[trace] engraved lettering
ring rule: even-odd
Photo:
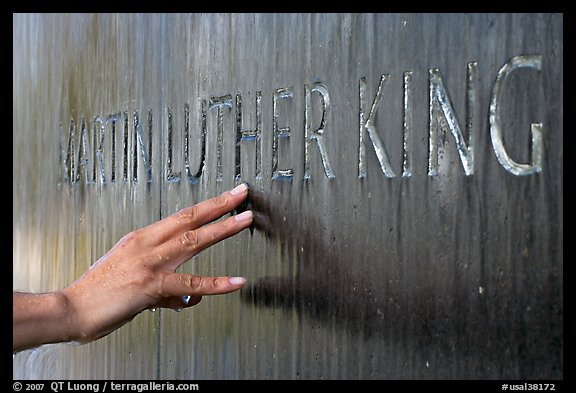
[[[376,131],[375,124],[375,116],[379,106],[382,95],[382,91],[384,84],[388,79],[390,75],[386,74],[381,76],[377,91],[367,118],[365,113],[366,109],[366,99],[367,79],[364,77],[360,78],[359,83],[360,119],[359,146],[358,177],[362,178],[367,176],[366,154],[366,150],[364,138],[364,128],[368,131],[369,137],[379,162],[382,171],[387,177],[392,178],[396,176],[390,164],[387,152]]]
[[[105,125],[105,121],[100,116],[96,116],[93,121],[93,161],[92,182],[96,184],[97,170],[98,165],[100,169],[99,173],[100,173],[101,184],[105,184],[106,182],[103,154],[104,134]]]
[[[189,105],[187,102],[184,107],[185,121],[184,150],[185,169],[188,181],[192,184],[198,183],[203,171],[205,163],[206,151],[206,136],[207,132],[206,128],[207,110],[207,100],[201,100],[201,115],[200,120],[201,122],[200,127],[201,133],[200,137],[201,141],[201,150],[199,167],[195,174],[192,174],[190,169],[189,150],[190,139],[189,120]]]
[[[144,168],[146,172],[148,184],[152,182],[152,129],[152,110],[149,108],[147,120],[148,128],[148,145],[147,149],[143,141],[142,128],[140,121],[140,117],[137,111],[134,112],[134,129],[133,152],[133,172],[132,177],[135,182],[138,180],[138,158],[137,149],[139,146]]]
[[[531,162],[527,164],[521,164],[514,161],[508,154],[503,144],[500,116],[501,96],[502,86],[511,73],[518,69],[523,67],[535,69],[540,72],[542,57],[539,55],[524,55],[520,56],[516,56],[502,66],[497,75],[492,91],[492,95],[490,103],[490,133],[493,149],[500,164],[509,172],[517,176],[529,175],[541,172],[542,168],[542,123],[531,123]]]
[[[110,124],[111,126],[110,136],[111,142],[111,170],[110,181],[115,183],[116,177],[116,123],[122,120],[122,113],[118,113],[116,114],[110,114],[106,120],[106,124]]]
[[[81,122],[80,131],[80,136],[78,156],[78,161],[77,171],[75,175],[75,182],[78,182],[83,175],[84,178],[87,185],[89,182],[89,171],[88,164],[89,166],[88,153],[88,142],[89,138],[86,123],[86,119],[82,118]]]
[[[412,72],[404,72],[403,79],[403,132],[404,136],[403,141],[403,170],[402,177],[410,177],[412,174],[412,114],[413,109],[412,87]]]
[[[255,179],[261,179],[262,175],[261,140],[262,120],[261,99],[261,91],[257,91],[255,100],[256,110],[256,125],[254,130],[243,130],[242,113],[242,101],[240,93],[236,95],[236,152],[235,181],[239,182],[241,178],[241,142],[254,140],[256,153],[255,160]]]
[[[124,119],[123,140],[122,144],[123,158],[123,180],[126,184],[128,181],[128,148],[129,150],[128,143],[128,134],[129,130],[128,123],[128,112],[124,112]]]
[[[166,180],[171,183],[180,182],[181,178],[181,171],[174,173],[173,168],[173,121],[172,108],[168,106],[167,111],[167,120],[168,124],[167,133],[167,161],[166,176]]]
[[[290,127],[279,127],[278,101],[281,99],[293,99],[293,88],[279,88],[274,90],[273,95],[273,134],[272,157],[272,178],[276,180],[280,179],[291,180],[293,176],[293,169],[278,169],[279,147],[279,138],[290,139]]]
[[[451,102],[446,90],[438,69],[429,69],[429,94],[430,98],[429,105],[429,154],[428,175],[433,176],[438,175],[438,128],[445,128],[440,126],[442,122],[442,116],[454,139],[466,176],[472,175],[474,171],[474,125],[473,121],[474,113],[477,107],[475,98],[476,92],[475,84],[476,78],[476,62],[468,63],[467,71],[466,120],[466,129],[469,141],[467,146],[465,142]]]
[[[184,102],[183,145],[181,150],[180,124],[175,124],[173,107],[166,107],[166,122],[162,121],[154,132],[166,136],[166,167],[164,175],[155,178],[169,182],[181,182],[183,173],[179,154],[183,153],[184,171],[189,184],[198,184],[205,169],[208,134],[208,111],[216,108],[215,141],[216,160],[214,176],[218,182],[223,181],[223,164],[233,160],[234,168],[230,168],[235,183],[251,178],[262,181],[264,160],[271,159],[272,180],[293,180],[294,168],[282,168],[279,162],[283,144],[290,142],[292,129],[284,123],[289,123],[296,112],[283,113],[294,109],[294,87],[282,87],[272,91],[272,143],[271,156],[263,157],[268,150],[262,148],[263,118],[262,91],[255,91],[254,122],[245,123],[247,117],[252,121],[252,114],[245,113],[241,93],[229,94],[198,100],[199,120],[199,133],[190,130],[190,103]],[[146,174],[146,183],[152,183],[153,161],[153,113],[148,108],[146,121],[140,111],[131,112],[132,116],[126,111],[90,117],[77,117],[59,124],[59,172],[58,185],[99,184],[115,183],[119,179],[135,183]],[[460,124],[440,71],[434,68],[428,70],[428,100],[424,114],[428,116],[428,156],[423,163],[430,177],[439,174],[439,161],[448,139],[453,138],[465,175],[470,176],[474,174],[476,140],[478,133],[479,108],[477,63],[470,61],[467,65],[464,105],[465,122]],[[511,75],[520,68],[541,71],[542,55],[521,55],[513,58],[500,68],[492,86],[489,109],[490,142],[500,165],[508,172],[516,176],[541,173],[543,160],[543,123],[530,123],[531,140],[528,163],[519,163],[513,160],[504,146],[502,124],[502,107],[506,94],[516,92],[506,90]],[[326,130],[343,126],[330,123],[333,106],[327,86],[321,81],[304,85],[303,141],[303,181],[310,179],[316,146],[325,176],[330,180],[336,177],[329,151],[346,133],[346,129],[332,137]],[[368,95],[367,77],[359,78],[359,111],[358,178],[367,177],[367,144],[371,144],[382,172],[386,178],[396,177],[386,148],[376,128],[376,120],[389,74],[382,74],[372,101]],[[402,178],[411,178],[416,165],[413,155],[417,140],[414,118],[415,101],[419,96],[414,88],[412,71],[403,71],[402,79]],[[234,157],[224,158],[224,138],[234,138]],[[234,125],[225,127],[224,120],[225,112],[231,112],[234,104]],[[163,160],[154,160],[157,168],[163,168]]]
[[[68,131],[67,136],[68,134],[67,142],[65,142],[64,137],[64,130],[63,125],[64,124],[60,123],[60,160],[61,178],[63,182],[69,183],[73,182],[75,169],[73,154],[74,156],[75,145],[74,141],[75,135],[75,124],[73,119],[71,119],[69,124]]]
[[[218,97],[210,97],[210,105],[209,109],[217,108],[217,160],[216,177],[216,181],[221,182],[223,179],[222,161],[223,137],[223,108],[227,107],[230,111],[232,107],[232,99],[231,95],[226,95]]]
[[[325,174],[327,178],[336,178],[327,153],[327,149],[324,140],[326,127],[330,114],[330,100],[328,91],[325,85],[320,82],[305,85],[305,140],[304,163],[304,179],[308,179],[311,177],[310,172],[310,146],[313,141],[316,141],[320,154]],[[322,107],[322,115],[319,127],[314,131],[312,131],[311,118],[312,107],[311,96],[314,92],[318,93],[321,99]]]

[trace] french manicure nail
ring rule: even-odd
[[[229,283],[232,285],[242,285],[246,283],[247,279],[243,277],[230,277],[229,279]]]
[[[240,221],[239,222],[251,220],[253,217],[253,213],[251,210],[247,210],[235,216],[236,221]]]
[[[247,183],[243,183],[233,188],[235,189],[230,190],[230,194],[233,195],[239,195],[245,192],[248,188],[249,187],[245,184]]]

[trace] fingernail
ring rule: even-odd
[[[232,285],[243,285],[246,283],[247,279],[243,277],[230,277],[229,279],[229,283]]]
[[[239,195],[246,192],[248,188],[249,187],[245,184],[247,183],[243,183],[233,188],[235,189],[230,190],[230,194],[233,195]]]
[[[253,212],[251,210],[247,210],[235,216],[236,221],[238,221],[240,222],[252,220],[253,216]]]

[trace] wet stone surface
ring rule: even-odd
[[[449,379],[563,379],[563,16],[543,14],[281,14],[141,14],[15,15],[13,19],[13,289],[38,291],[57,290],[75,279],[126,233],[247,181],[250,185],[249,200],[233,214],[252,208],[254,227],[205,251],[179,269],[192,274],[246,276],[249,284],[239,293],[205,298],[194,308],[141,313],[129,324],[100,341],[85,345],[50,345],[14,356],[12,377],[38,379]]]

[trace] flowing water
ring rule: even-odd
[[[14,379],[328,379],[563,378],[563,19],[562,15],[358,14],[119,14],[14,14],[13,27],[13,289],[39,292],[60,289],[77,278],[127,233],[248,180],[251,186],[250,204],[257,216],[256,228],[219,243],[183,265],[181,272],[248,277],[248,284],[240,293],[205,298],[197,306],[177,312],[166,308],[139,314],[132,322],[99,341],[85,345],[55,344],[17,353],[13,361]]]

